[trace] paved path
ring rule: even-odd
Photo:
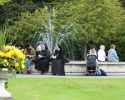
[[[59,76],[45,75],[29,75],[23,74],[20,74],[16,75],[16,78],[99,78],[97,79],[106,78],[125,78],[125,76]]]

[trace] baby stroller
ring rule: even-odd
[[[96,76],[97,64],[97,60],[96,62],[97,56],[95,55],[88,55],[87,57],[86,70],[86,75],[89,76]]]

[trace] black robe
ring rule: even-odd
[[[56,56],[56,58],[51,60],[52,64],[52,69],[51,67],[52,70],[52,74],[55,75],[65,75],[64,64],[65,64],[64,55],[64,54],[62,50],[55,50],[54,56]]]
[[[41,50],[43,51],[36,52],[36,57],[35,64],[35,68],[40,71],[41,71],[41,74],[44,74],[42,73],[48,72],[49,68],[49,51],[47,50]]]

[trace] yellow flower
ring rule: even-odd
[[[3,47],[3,49],[5,52],[13,49],[15,47],[7,45]]]
[[[24,53],[20,50],[16,48],[14,49],[13,50],[14,53],[13,53],[15,57],[17,57],[19,59],[24,59],[25,57]]]
[[[4,55],[4,52],[0,51],[0,57],[4,57],[5,53]]]
[[[0,59],[0,64],[6,65],[5,66],[10,68],[10,67],[14,68],[18,70],[20,70],[24,68],[25,68],[25,55],[22,51],[15,47],[7,45],[8,46],[4,46],[2,50],[0,50],[0,57],[1,61]]]
[[[8,58],[12,58],[12,52],[10,51],[11,52],[6,52],[4,56],[4,57]]]

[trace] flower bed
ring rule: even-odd
[[[10,70],[14,70],[12,69],[19,71],[23,70],[25,67],[25,56],[23,52],[17,48],[13,46],[5,45],[7,46],[3,46],[3,47],[0,51],[0,68],[3,69],[1,68],[6,68]]]

